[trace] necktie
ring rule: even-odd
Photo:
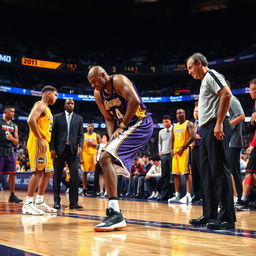
[[[69,144],[69,139],[70,125],[71,117],[71,113],[68,113],[67,118],[67,141]]]
[[[195,122],[196,132],[197,133],[198,133],[198,129],[199,127],[197,119]]]

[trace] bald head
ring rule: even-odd
[[[95,66],[91,68],[88,73],[88,76],[87,76],[89,80],[89,77],[93,77],[101,75],[102,73],[106,73],[106,71],[100,66]]]
[[[110,78],[106,71],[100,66],[94,66],[89,70],[87,78],[89,82],[94,89],[98,91],[102,91],[105,87],[106,85],[110,80]]]

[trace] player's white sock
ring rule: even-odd
[[[180,198],[180,192],[175,192],[175,197]]]
[[[42,198],[45,196],[41,195],[37,195],[36,198],[35,202],[38,204],[43,203],[44,199]]]
[[[26,195],[25,204],[30,204],[32,202],[33,204],[33,197],[29,196],[27,196]]]
[[[119,204],[117,199],[110,199],[108,202],[108,208],[111,208],[115,211],[120,212]]]
[[[248,195],[246,195],[242,194],[241,200],[243,201],[247,201]]]

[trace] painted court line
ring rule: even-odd
[[[191,225],[167,222],[148,221],[144,220],[132,219],[125,218],[126,222],[129,224],[145,226],[162,228],[166,228],[180,230],[199,232],[210,233],[215,234],[235,236],[251,238],[256,238],[256,231],[252,230],[239,229],[221,230],[210,230],[203,227],[195,227],[191,226]],[[0,214],[15,214],[20,213],[21,209],[21,206],[17,207],[17,205],[2,203],[0,203]],[[83,214],[59,212],[57,215],[59,216],[77,218],[81,218],[91,220],[103,220],[103,217]]]
[[[256,231],[250,230],[241,229],[219,230],[210,230],[203,227],[194,227],[190,225],[173,223],[165,222],[147,221],[143,220],[131,219],[125,218],[126,222],[129,224],[146,226],[164,228],[183,230],[190,231],[217,234],[235,236],[252,238],[256,239]],[[104,218],[97,216],[80,214],[70,213],[66,213],[62,212],[64,213],[58,213],[58,216],[70,217],[75,218],[80,218],[92,220],[101,220]]]
[[[26,251],[20,250],[13,247],[6,246],[4,245],[0,245],[0,255],[3,256],[8,256],[6,255],[15,256],[41,256],[41,254],[37,254]]]

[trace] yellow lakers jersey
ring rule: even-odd
[[[175,124],[173,128],[174,138],[174,142],[173,149],[175,152],[179,150],[181,150],[180,149],[188,139],[190,137],[189,133],[187,129],[187,125],[188,121],[187,119],[184,123],[180,124],[179,123]]]
[[[40,134],[42,138],[46,140],[48,142],[50,142],[51,138],[51,133],[53,121],[53,117],[51,111],[47,105],[45,111],[46,114],[38,119],[37,122],[37,126]],[[35,136],[31,130],[30,128],[29,136]]]
[[[84,138],[83,149],[83,153],[91,154],[93,154],[91,155],[96,154],[96,148],[90,147],[87,146],[87,142],[91,142],[96,145],[98,144],[97,139],[97,134],[93,132],[92,134],[84,133]]]

